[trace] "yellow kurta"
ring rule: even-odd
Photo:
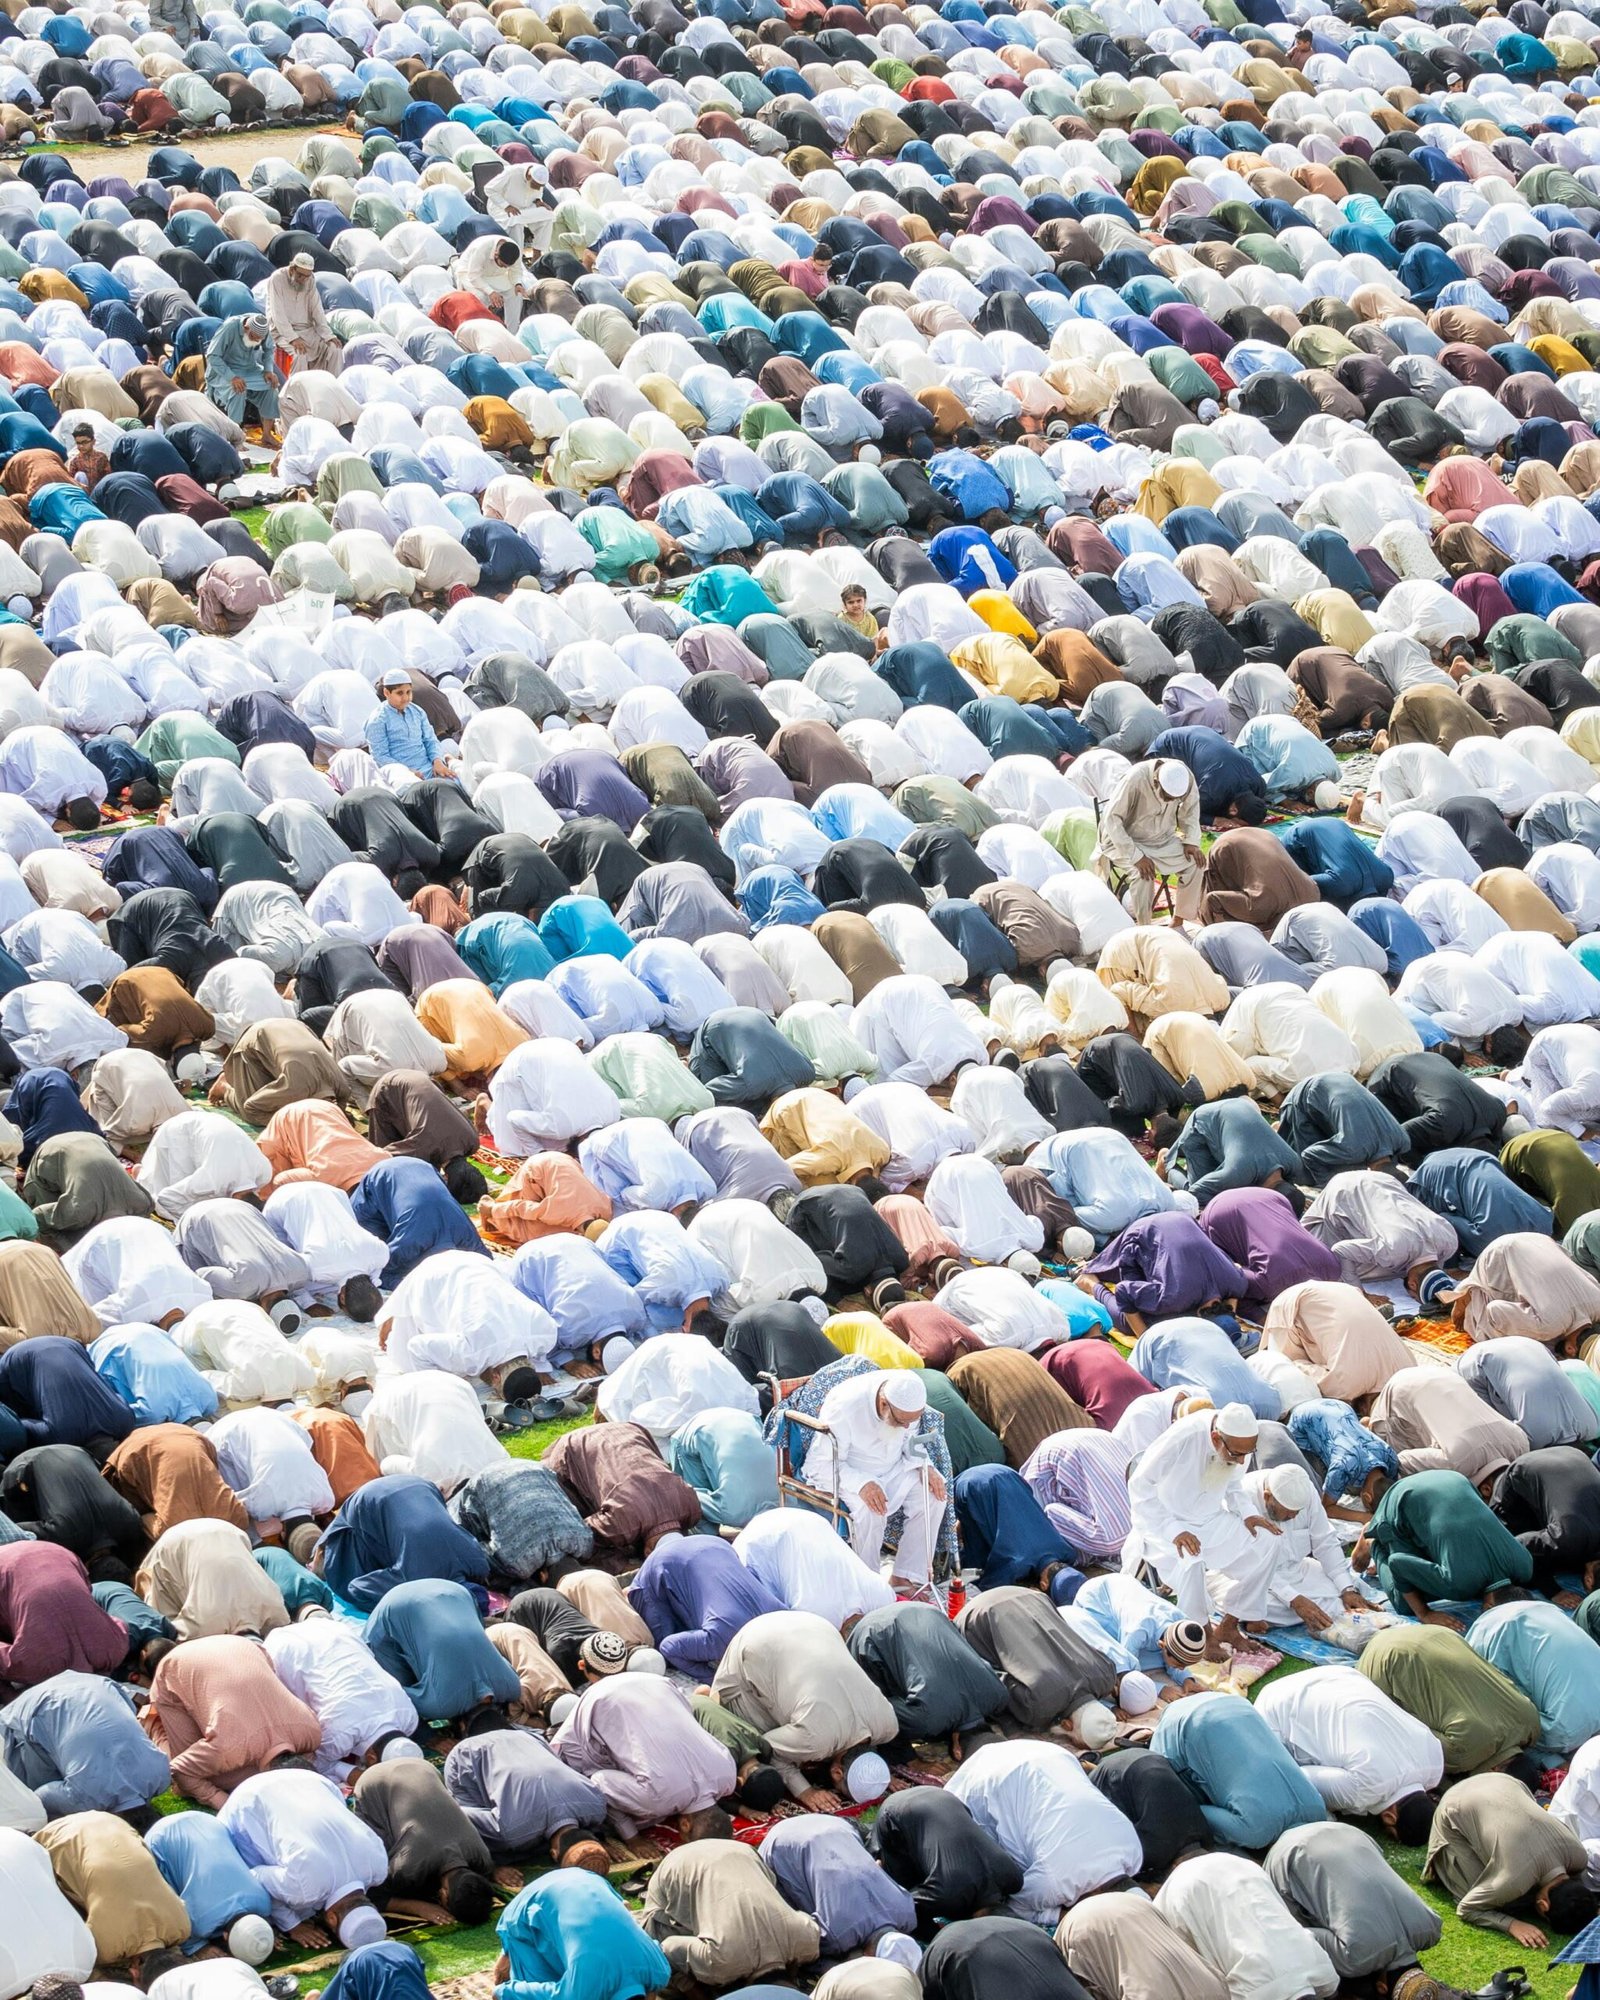
[[[827,1091],[812,1087],[788,1092],[776,1099],[761,1122],[760,1131],[786,1160],[801,1182],[808,1186],[847,1182],[881,1170],[891,1158],[891,1147]]]

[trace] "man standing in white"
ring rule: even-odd
[[[1357,1818],[1379,1817],[1391,1835],[1406,1845],[1425,1845],[1445,1771],[1440,1739],[1352,1666],[1332,1665],[1291,1676],[1261,1689],[1255,1700],[1256,1711],[1303,1770],[1332,1813]]]
[[[1265,1619],[1279,1529],[1254,1509],[1241,1474],[1259,1436],[1259,1420],[1247,1405],[1235,1403],[1179,1419],[1138,1458],[1128,1479],[1132,1529],[1123,1549],[1123,1570],[1133,1572],[1147,1562],[1176,1597],[1180,1614],[1206,1625],[1215,1644],[1242,1645],[1241,1626]],[[1205,1579],[1207,1568],[1225,1573],[1231,1584],[1228,1609],[1219,1620],[1214,1614]]]
[[[903,1510],[904,1519],[891,1582],[895,1590],[914,1590],[929,1581],[932,1550],[943,1514],[945,1483],[925,1455],[914,1432],[928,1399],[920,1375],[907,1369],[860,1376],[831,1390],[819,1409],[819,1418],[832,1437],[814,1439],[807,1454],[803,1478],[818,1490],[829,1493],[836,1478],[839,1497],[849,1506],[852,1547],[868,1569],[878,1572],[888,1516]]]

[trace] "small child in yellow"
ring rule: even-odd
[[[879,635],[878,622],[868,608],[865,588],[859,585],[850,585],[843,590],[841,615],[844,621],[868,640],[876,640]]]

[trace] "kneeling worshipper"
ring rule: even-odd
[[[367,1894],[388,1878],[388,1858],[381,1838],[347,1807],[337,1785],[313,1771],[270,1768],[250,1777],[232,1791],[219,1809],[219,1822],[271,1898],[273,1926],[299,1943],[322,1947],[335,1938],[346,1950],[382,1941],[387,1927]]]
[[[674,1822],[685,1841],[698,1839],[727,1825],[726,1815],[716,1810],[719,1800],[732,1796],[737,1786],[737,1767],[731,1753],[697,1724],[686,1698],[656,1675],[624,1671],[589,1686],[550,1740],[551,1750],[572,1770],[591,1780],[604,1798],[610,1822],[626,1840],[644,1826]]]
[[[1344,1613],[1370,1610],[1371,1606],[1356,1577],[1309,1474],[1298,1464],[1290,1463],[1246,1474],[1243,1484],[1250,1509],[1278,1527],[1264,1616],[1269,1626],[1303,1622],[1314,1635],[1323,1631]],[[1215,1587],[1224,1606],[1231,1600],[1225,1574]]]
[[[1376,1634],[1358,1659],[1357,1671],[1433,1732],[1443,1748],[1445,1773],[1457,1776],[1501,1767],[1536,1742],[1542,1726],[1537,1708],[1507,1677],[1478,1657],[1458,1632],[1440,1626],[1397,1624]]]
[[[1527,1950],[1547,1949],[1544,1923],[1565,1934],[1583,1930],[1600,1913],[1600,1895],[1585,1882],[1589,1856],[1583,1844],[1559,1818],[1541,1808],[1526,1787],[1507,1773],[1485,1772],[1450,1787],[1434,1817],[1422,1876],[1455,1902],[1457,1915],[1466,1922],[1504,1932]]]
[[[1256,1695],[1255,1708],[1318,1791],[1331,1814],[1379,1819],[1391,1835],[1407,1846],[1425,1845],[1444,1774],[1443,1750],[1433,1731],[1350,1666],[1323,1666],[1275,1681]]]
[[[887,1934],[907,1939],[917,1917],[911,1897],[869,1854],[859,1831],[843,1820],[822,1814],[779,1822],[757,1848],[787,1901],[819,1924],[823,1952],[831,1958],[854,1951]]]
[[[961,1920],[996,1905],[1021,1890],[1025,1870],[992,1833],[978,1823],[969,1806],[946,1788],[916,1788],[891,1794],[882,1802],[867,1837],[869,1849],[891,1877],[911,1892],[919,1930],[939,1921]]]
[[[821,1931],[815,1920],[788,1905],[767,1866],[752,1848],[731,1838],[702,1838],[681,1844],[654,1868],[639,1917],[644,1932],[659,1943],[670,1965],[680,1974],[718,1988],[814,1963],[821,1951]]]
[[[1266,1848],[1286,1829],[1325,1819],[1328,1812],[1314,1786],[1249,1702],[1232,1693],[1200,1692],[1164,1707],[1150,1746],[1188,1780],[1200,1798],[1203,1813],[1218,1843],[1259,1851]]]
[[[887,1789],[887,1766],[860,1753],[894,1742],[899,1728],[893,1708],[850,1655],[843,1638],[825,1619],[807,1612],[783,1611],[755,1618],[734,1636],[712,1682],[712,1699],[761,1732],[792,1796],[812,1810],[832,1810],[837,1800],[829,1786],[847,1783],[860,1804]],[[808,1765],[828,1781],[817,1787],[806,1773]]]
[[[465,1891],[489,1892],[486,1874],[494,1856],[547,1851],[559,1864],[605,1871],[609,1858],[594,1836],[607,1817],[606,1801],[596,1786],[563,1763],[546,1740],[527,1728],[492,1728],[458,1742],[447,1756],[442,1784],[434,1768],[404,1754],[387,1767],[381,1763],[358,1779],[354,1807],[383,1833],[391,1855],[391,1885],[396,1881],[396,1845],[411,1847],[414,1893],[425,1903],[433,1893],[446,1908]],[[440,1872],[439,1834],[448,1826],[451,1832],[442,1857],[467,1870],[469,1884],[450,1881]],[[431,1826],[433,1837],[426,1845],[412,1837],[413,1826]]]
[[[387,1591],[368,1621],[365,1636],[375,1659],[401,1686],[424,1721],[452,1721],[481,1714],[492,1718],[520,1697],[521,1685],[516,1672],[486,1638],[475,1596],[462,1584],[445,1579],[421,1579],[404,1582]]]
[[[628,1586],[629,1601],[644,1619],[655,1645],[672,1669],[698,1676],[714,1672],[734,1635],[753,1618],[786,1608],[725,1541],[715,1537],[690,1535],[673,1531],[660,1538]]]
[[[1382,1972],[1394,1992],[1396,1977],[1419,1967],[1418,1954],[1437,1945],[1442,1934],[1442,1920],[1388,1864],[1374,1839],[1353,1825],[1307,1825],[1284,1832],[1262,1862],[1269,1881],[1292,1913],[1320,1943],[1343,1981],[1357,1982]]]
[[[1396,1611],[1433,1624],[1442,1618],[1431,1608],[1440,1602],[1478,1600],[1491,1608],[1504,1593],[1532,1582],[1533,1558],[1495,1516],[1467,1478],[1456,1471],[1428,1471],[1408,1475],[1387,1489],[1351,1556],[1358,1573],[1370,1568]]]
[[[1118,1808],[1092,1785],[1073,1751],[1061,1743],[990,1743],[963,1760],[945,1788],[1023,1869],[1023,1886],[1010,1898],[1009,1907],[1018,1915],[1040,1923],[1057,1921],[1060,1913],[1100,1888],[1119,1885],[1137,1876],[1143,1860],[1138,1833]]]
[[[1004,1682],[934,1605],[901,1603],[863,1614],[846,1634],[849,1651],[893,1705],[902,1736],[914,1742],[950,1740],[953,1752],[960,1756],[962,1734],[980,1732],[1008,1701]]]
[[[674,1970],[658,1944],[645,1933],[611,1884],[580,1866],[563,1866],[543,1874],[520,1891],[502,1913],[497,1924],[505,2000],[538,2000],[549,1994],[571,1995],[573,2000],[634,2000],[668,1986]]]
[[[262,1645],[242,1636],[194,1639],[171,1649],[156,1667],[143,1723],[153,1742],[170,1757],[174,1790],[204,1806],[220,1808],[233,1788],[285,1758],[311,1757],[320,1747],[321,1730],[315,1714],[280,1682]]]

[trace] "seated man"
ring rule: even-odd
[[[1024,1867],[974,1816],[969,1806],[946,1788],[920,1787],[888,1796],[881,1805],[867,1838],[869,1850],[893,1879],[910,1891],[917,1919],[914,1928],[924,1929],[939,1921],[959,1921],[996,1906],[1021,1891]]]
[[[1282,1834],[1262,1863],[1269,1881],[1289,1909],[1323,1947],[1343,1981],[1355,1983],[1386,1975],[1385,1991],[1394,1992],[1397,1976],[1418,1966],[1418,1953],[1437,1945],[1442,1933],[1441,1919],[1389,1865],[1373,1838],[1354,1826],[1323,1824],[1298,1827]]]
[[[657,1866],[650,1879],[639,1921],[646,1934],[659,1942],[675,1972],[722,1989],[815,1961],[820,1952],[820,1932],[815,1920],[789,1907],[756,1852],[733,1839],[701,1838],[678,1847]]]
[[[1488,1772],[1462,1781],[1448,1791],[1434,1819],[1422,1876],[1455,1901],[1457,1914],[1466,1922],[1504,1932],[1525,1949],[1544,1951],[1548,1942],[1539,1918],[1561,1933],[1579,1932],[1595,1920],[1600,1900],[1584,1881],[1589,1859],[1583,1844],[1560,1819],[1542,1809],[1525,1786],[1506,1774]]]
[[[629,1599],[643,1618],[669,1667],[700,1677],[714,1673],[734,1635],[754,1618],[787,1607],[721,1538],[670,1533],[660,1538],[629,1586]]]
[[[663,1680],[651,1674],[625,1672],[604,1678],[586,1690],[551,1740],[551,1748],[566,1766],[591,1779],[604,1798],[612,1824],[626,1840],[648,1825],[676,1822],[685,1840],[700,1839],[732,1829],[716,1802],[733,1794],[738,1779],[733,1755],[696,1723],[687,1702]]]
[[[963,1761],[944,1789],[968,1808],[977,1822],[1022,1866],[1025,1879],[1008,1906],[1013,1913],[1039,1923],[1055,1922],[1060,1912],[1097,1890],[1135,1879],[1143,1863],[1138,1831],[1113,1803],[1093,1787],[1073,1752],[1062,1744],[1019,1742],[987,1745]]]
[[[1478,1657],[1456,1631],[1407,1623],[1380,1631],[1363,1651],[1356,1670],[1396,1704],[1428,1727],[1442,1746],[1445,1772],[1457,1775],[1489,1770],[1504,1764],[1537,1741],[1542,1726],[1537,1708],[1506,1676]]]
[[[1397,1612],[1457,1630],[1457,1620],[1432,1608],[1437,1602],[1479,1599],[1489,1608],[1514,1586],[1527,1586],[1534,1575],[1532,1557],[1494,1515],[1465,1476],[1451,1470],[1410,1474],[1386,1490],[1353,1553],[1352,1566],[1361,1574],[1370,1569]]]
[[[457,1582],[430,1579],[404,1582],[389,1590],[370,1617],[364,1634],[375,1659],[401,1684],[423,1721],[451,1721],[508,1706],[519,1698],[522,1687],[515,1671],[487,1640],[473,1594]]]
[[[320,1748],[321,1730],[314,1712],[279,1682],[263,1646],[244,1637],[220,1636],[192,1640],[170,1649],[154,1670],[148,1706],[141,1719],[146,1732],[171,1761],[173,1786],[181,1794],[215,1810],[236,1785],[282,1761],[309,1757]]]
[[[169,1761],[141,1730],[128,1689],[96,1675],[66,1671],[37,1683],[12,1699],[0,1714],[0,1758],[11,1772],[33,1791],[52,1818],[87,1812],[119,1813],[138,1820],[156,1794],[170,1783]]]
[[[852,1657],[892,1703],[902,1736],[917,1741],[950,1741],[954,1755],[960,1757],[962,1733],[981,1731],[1006,1704],[1006,1688],[997,1674],[935,1606],[922,1603],[901,1603],[866,1613],[853,1624],[846,1641]]]
[[[328,1779],[304,1769],[267,1769],[242,1781],[219,1808],[219,1822],[272,1900],[272,1924],[298,1944],[320,1949],[335,1940],[346,1950],[381,1941],[387,1929],[367,1893],[387,1880],[388,1858],[381,1838],[346,1806],[339,1789]]]
[[[396,1914],[422,1916],[424,1921],[475,1924],[485,1921],[493,1906],[492,1861],[484,1840],[450,1792],[436,1767],[426,1761],[408,1737],[390,1736],[357,1780],[350,1799],[351,1809],[381,1840],[388,1856],[388,1880],[381,1894],[383,1908]],[[486,1744],[505,1731],[472,1740]]]
[[[414,1706],[397,1681],[378,1664],[350,1623],[312,1607],[292,1624],[269,1634],[264,1644],[281,1683],[310,1708],[321,1726],[322,1738],[315,1762],[323,1774],[342,1781],[392,1739],[412,1737],[420,1724]]]
[[[858,1950],[885,1931],[907,1934],[916,1926],[916,1908],[909,1894],[868,1853],[858,1829],[844,1821],[821,1814],[781,1821],[765,1836],[757,1851],[772,1873],[787,1903],[818,1923],[823,1952],[832,1959]]]
[[[1214,1645],[1242,1644],[1241,1625],[1263,1619],[1277,1541],[1267,1520],[1250,1510],[1241,1472],[1257,1441],[1260,1423],[1252,1410],[1238,1403],[1178,1419],[1137,1461],[1128,1482],[1132,1528],[1124,1550],[1125,1569],[1147,1560],[1176,1597],[1180,1614],[1208,1627]],[[1213,1612],[1206,1581],[1206,1569],[1225,1571],[1234,1582],[1228,1609],[1218,1618]]]
[[[1368,1609],[1370,1601],[1357,1580],[1309,1475],[1298,1464],[1291,1463],[1247,1474],[1242,1483],[1250,1512],[1271,1522],[1279,1532],[1270,1541],[1273,1557],[1263,1618],[1269,1626],[1303,1622],[1313,1634],[1322,1632],[1343,1613]],[[1224,1608],[1232,1597],[1231,1581],[1224,1567],[1213,1585]]]
[[[674,1970],[659,1947],[643,1931],[610,1883],[579,1867],[562,1867],[540,1877],[520,1891],[498,1919],[497,1932],[504,1949],[494,1972],[498,2000],[548,2000],[552,1994],[571,1994],[575,2000],[634,2000],[668,1986]]]
[[[1132,766],[1106,804],[1100,820],[1095,862],[1099,876],[1116,890],[1136,925],[1150,922],[1158,884],[1168,881],[1175,921],[1192,920],[1199,911],[1201,866],[1199,789],[1189,766],[1170,757]]]
[[[1219,1842],[1254,1850],[1266,1849],[1285,1830],[1328,1817],[1320,1795],[1251,1704],[1234,1694],[1199,1693],[1165,1707],[1150,1743],[1199,1793],[1206,1818]]]
[[[940,1474],[929,1464],[913,1431],[928,1400],[919,1372],[895,1370],[858,1376],[830,1390],[817,1415],[832,1437],[813,1439],[802,1476],[819,1492],[836,1493],[848,1508],[852,1547],[863,1563],[875,1573],[880,1563],[885,1530],[891,1513],[904,1515],[890,1588],[906,1593],[927,1583],[946,1490]]]
[[[789,1611],[758,1616],[733,1637],[712,1683],[713,1699],[762,1732],[792,1795],[813,1810],[833,1810],[838,1801],[830,1788],[844,1782],[846,1760],[863,1749],[892,1742],[899,1732],[894,1710],[852,1658],[837,1630],[812,1613]],[[802,1770],[821,1767],[828,1784],[816,1788]]]
[[[1443,1779],[1444,1753],[1434,1732],[1352,1667],[1324,1666],[1274,1682],[1256,1695],[1255,1710],[1300,1766],[1332,1814],[1379,1819],[1394,1839],[1407,1846],[1424,1845]]]
[[[560,1866],[588,1867],[604,1875],[609,1859],[595,1835],[606,1820],[607,1802],[598,1788],[562,1761],[548,1741],[529,1729],[491,1728],[454,1745],[445,1763],[443,1783],[451,1806],[484,1858],[550,1855]],[[412,1760],[393,1766],[393,1780],[379,1767],[358,1783],[355,1809],[366,1812],[362,1794],[373,1787],[402,1785],[407,1798],[421,1799],[426,1782],[414,1772],[424,1771],[438,1782],[432,1767]]]

